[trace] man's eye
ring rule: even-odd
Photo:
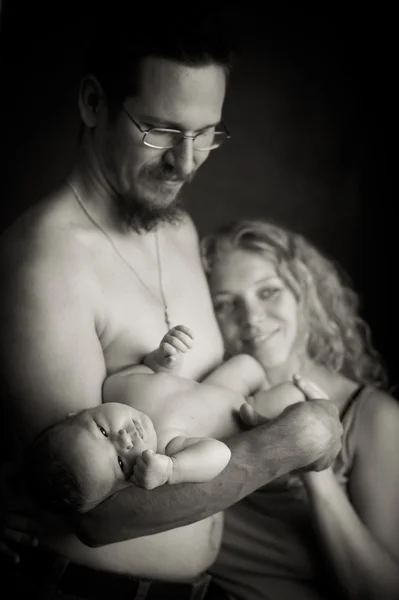
[[[103,436],[108,437],[108,435],[104,428],[99,425],[98,426],[98,427]]]
[[[122,461],[120,457],[118,455],[118,463],[122,471],[123,473],[124,471],[124,466]]]

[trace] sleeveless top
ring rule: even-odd
[[[216,579],[234,600],[316,600],[338,598],[332,590],[333,577],[329,576],[327,562],[323,560],[322,550],[312,526],[312,520],[305,488],[297,475],[288,475],[272,482],[248,496],[225,512],[225,527],[222,547],[217,560],[211,571]],[[356,446],[357,426],[362,408],[373,391],[372,387],[361,387],[349,398],[341,415],[343,428],[342,447],[333,468],[338,481],[345,492]]]

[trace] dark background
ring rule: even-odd
[[[396,108],[397,50],[393,12],[360,10],[355,14],[324,9],[316,13],[284,6],[280,11],[252,9],[250,3],[242,3],[239,14],[244,40],[242,56],[232,77],[223,118],[234,136],[223,148],[214,152],[186,193],[189,209],[202,235],[231,217],[270,217],[305,234],[346,269],[360,294],[363,315],[372,326],[374,343],[385,358],[393,384],[397,381],[397,340],[399,332],[396,285],[397,269],[397,233],[393,193],[396,168]],[[87,46],[95,29],[95,12],[83,11],[84,3],[60,2],[47,5],[10,0],[2,3],[1,120],[0,226],[3,230],[24,208],[48,192],[64,178],[72,164],[78,128],[77,91]]]

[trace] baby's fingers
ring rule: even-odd
[[[174,360],[176,357],[177,351],[175,347],[171,344],[167,342],[162,342],[161,347],[164,356],[170,360]]]
[[[178,325],[173,328],[173,331],[178,331],[184,334],[193,340],[194,338],[194,334],[192,330],[188,327],[184,325]]]
[[[168,343],[172,345],[175,349],[181,352],[185,352],[193,347],[193,335],[191,331],[187,327],[183,326],[177,326],[170,331],[164,338],[163,341]]]

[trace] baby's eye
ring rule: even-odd
[[[105,429],[99,425],[97,425],[99,429],[103,436],[108,437],[108,435]]]
[[[124,467],[123,462],[119,456],[118,457],[118,463],[122,471],[123,473],[124,471]]]

